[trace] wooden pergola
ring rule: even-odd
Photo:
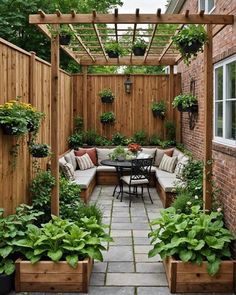
[[[212,42],[213,37],[217,34],[227,25],[231,25],[235,22],[233,15],[205,15],[203,10],[198,14],[190,14],[188,10],[183,14],[162,14],[159,8],[155,14],[141,14],[138,9],[132,14],[119,14],[116,8],[113,14],[99,14],[94,11],[90,14],[77,14],[74,10],[69,14],[63,14],[58,10],[53,14],[45,14],[42,10],[35,15],[30,15],[29,20],[30,24],[36,24],[41,31],[51,38],[51,117],[51,144],[53,155],[51,163],[52,174],[56,179],[56,185],[53,190],[52,196],[51,209],[52,214],[59,215],[59,134],[59,85],[58,80],[59,72],[60,56],[59,51],[60,47],[72,58],[79,64],[83,66],[84,78],[84,83],[86,83],[87,65],[137,65],[141,66],[156,65],[163,65],[170,66],[170,75],[169,92],[172,100],[174,91],[174,74],[173,67],[181,61],[181,57],[175,47],[172,41],[172,37],[189,24],[201,24],[206,25],[206,29],[208,40],[204,47],[204,64],[205,80],[204,93],[205,97],[204,142],[204,181],[203,186],[204,190],[203,197],[205,209],[210,210],[211,206],[212,183],[211,181],[212,167],[211,163],[212,157],[212,148],[213,126],[212,122],[213,104],[213,75]],[[111,40],[123,43],[123,47],[130,49],[138,36],[148,41],[148,46],[144,57],[136,57],[130,52],[126,56],[116,59],[108,57],[105,51],[105,44]],[[66,25],[74,32],[76,41],[68,46],[59,46],[59,36],[51,37],[50,28],[57,31],[62,23]],[[173,28],[167,30],[163,29],[163,24],[174,24]],[[129,36],[131,43],[124,39],[124,35]],[[124,23],[129,28],[123,28]]]

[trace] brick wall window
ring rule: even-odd
[[[235,56],[218,63],[214,67],[214,140],[217,142],[228,145],[236,146],[236,56]]]
[[[199,11],[204,10],[206,14],[207,13],[210,13],[214,10],[215,6],[215,0],[198,0],[198,3]]]

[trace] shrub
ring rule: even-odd
[[[118,145],[126,145],[126,137],[120,133],[118,132],[114,134],[113,133],[112,139],[112,141],[111,139],[113,145],[117,146]]]
[[[84,124],[83,119],[81,116],[78,116],[74,118],[75,131],[77,132],[81,132],[83,129]]]
[[[132,137],[132,141],[141,145],[146,145],[148,141],[148,137],[146,132],[142,130],[135,132],[133,136]]]
[[[179,194],[178,194],[173,203],[172,202],[172,207],[174,207],[175,208],[177,213],[181,213],[190,214],[191,212],[191,207],[197,205],[198,205],[202,208],[203,203],[202,198],[196,195],[194,196],[189,192],[183,192]]]
[[[81,133],[76,133],[72,134],[71,137],[70,135],[68,139],[69,147],[72,149],[77,149],[83,145],[83,134]]]
[[[151,135],[149,141],[151,146],[152,145],[160,145],[161,141],[159,136],[156,134],[152,134],[154,135]]]
[[[166,135],[166,139],[172,141],[174,141],[176,138],[176,129],[175,125],[172,121],[169,121],[165,122]]]

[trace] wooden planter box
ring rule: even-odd
[[[178,261],[171,257],[169,257],[163,261],[165,269],[169,287],[171,293],[177,293],[184,292],[182,293],[195,292],[220,292],[227,293],[233,292],[234,286],[234,269],[235,261],[231,260],[227,261],[222,261],[221,265],[220,270],[215,276],[211,276],[207,273],[206,262],[203,262],[201,266],[196,265],[198,264],[186,263],[181,262],[183,261]]]
[[[57,263],[50,261],[41,261],[35,264],[32,264],[28,261],[24,261],[20,259],[16,260],[16,265],[15,288],[16,292],[58,292],[62,293],[75,292],[80,292],[87,293],[89,284],[90,276],[92,271],[93,263],[93,259],[85,259],[84,261],[80,261],[76,269],[69,266],[66,261],[62,261]]]

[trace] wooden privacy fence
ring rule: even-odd
[[[34,53],[29,53],[11,44],[0,38],[0,71],[1,75],[0,82],[0,104],[4,103],[19,96],[21,101],[31,104],[41,111],[45,112],[46,116],[39,131],[38,142],[50,144],[50,91],[51,83],[50,64],[36,57]],[[23,202],[26,203],[30,202],[28,188],[34,172],[33,167],[33,159],[29,154],[27,142],[29,139],[29,135],[20,141],[19,153],[16,167],[13,169],[11,163],[12,157],[9,153],[15,141],[14,136],[3,135],[0,130],[0,206],[5,209],[6,215],[14,211],[16,206]],[[67,150],[67,137],[71,134],[73,122],[72,95],[72,80],[70,75],[61,70],[59,75],[60,87],[60,144],[59,149],[61,154]],[[46,167],[47,160],[39,160],[41,167]]]
[[[143,130],[147,132],[149,136],[153,134],[157,134],[163,137],[164,128],[164,124],[166,120],[173,121],[176,125],[178,138],[180,138],[180,119],[179,112],[173,110],[172,103],[173,97],[180,93],[181,81],[181,76],[178,74],[173,76],[173,83],[169,75],[131,75],[129,79],[133,82],[130,95],[125,93],[124,82],[127,78],[126,75],[80,75],[73,75],[74,95],[74,116],[79,115],[84,118],[85,129],[94,129],[98,133],[110,138],[115,132],[119,132],[127,136],[132,136],[137,131]],[[165,121],[153,117],[151,107],[151,102],[165,100],[167,107],[167,114]],[[102,103],[98,93],[105,88],[110,88],[115,95],[115,99],[112,104],[106,103]],[[116,121],[114,125],[110,126],[104,126],[100,121],[100,115],[104,112],[113,111],[116,117]]]

